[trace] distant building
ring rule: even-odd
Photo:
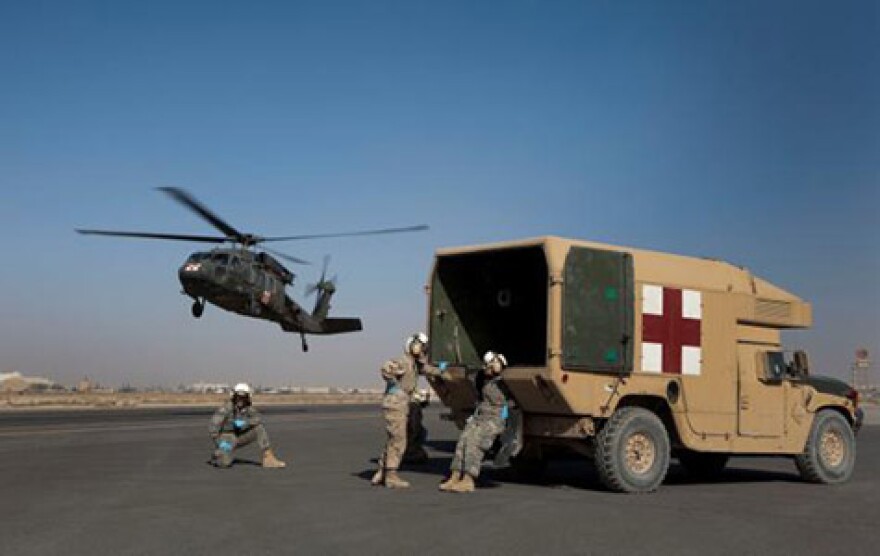
[[[302,393],[311,394],[329,394],[331,389],[328,387],[304,387],[301,389]]]
[[[79,393],[88,393],[93,391],[96,387],[95,383],[91,381],[88,377],[84,377],[76,386],[76,391]]]
[[[231,387],[229,384],[221,383],[207,383],[201,382],[190,385],[187,389],[187,392],[203,394],[225,394],[231,392]]]
[[[64,389],[61,386],[48,379],[40,377],[27,377],[18,372],[9,372],[7,373],[0,373],[0,392],[9,393],[35,392]]]

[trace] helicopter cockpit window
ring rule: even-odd
[[[222,278],[226,276],[227,266],[229,263],[229,254],[214,254],[211,258],[212,262],[215,263],[215,269],[214,273],[218,278]]]

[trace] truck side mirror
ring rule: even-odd
[[[763,379],[768,382],[777,382],[782,381],[785,377],[787,368],[783,352],[767,352],[766,354]]]
[[[808,357],[805,351],[801,350],[796,350],[793,355],[793,366],[796,376],[804,377],[809,375],[809,366]]]

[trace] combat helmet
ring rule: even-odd
[[[408,337],[405,341],[404,351],[408,354],[413,355],[412,350],[413,346],[418,342],[424,347],[428,345],[428,336],[423,332],[418,332]]]

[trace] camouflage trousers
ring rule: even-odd
[[[416,402],[410,402],[407,423],[407,432],[406,449],[404,455],[404,461],[413,461],[417,462],[424,461],[427,457],[424,446],[427,436],[427,431],[423,424],[423,412],[421,404]]]
[[[233,447],[232,450],[226,451],[216,448],[214,454],[214,460],[219,466],[228,467],[232,465],[234,459],[233,452],[256,441],[257,444],[261,451],[265,451],[271,447],[267,431],[264,426],[260,424],[241,434],[237,434],[230,432],[221,433],[216,442],[227,441],[231,443]]]
[[[480,419],[470,418],[467,423],[457,443],[454,457],[451,466],[451,470],[458,473],[464,472],[475,478],[479,476],[482,461],[486,453],[492,446],[495,440],[504,430],[503,423],[490,419]]]
[[[399,404],[383,404],[383,413],[386,436],[386,441],[384,449],[379,459],[379,466],[386,469],[395,470],[399,468],[406,448],[407,438],[408,406]]]

